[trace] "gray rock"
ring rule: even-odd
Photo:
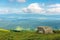
[[[46,34],[52,34],[53,32],[52,28],[51,28],[47,26],[39,26],[37,29],[38,34],[39,33]]]

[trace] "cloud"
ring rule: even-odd
[[[29,4],[27,7],[21,8],[0,8],[0,13],[32,13],[43,14],[52,15],[50,14],[56,15],[54,14],[58,15],[56,14],[60,15],[60,4],[53,4],[45,6],[44,5],[46,4],[42,5],[44,4],[35,3],[31,3],[33,4]]]
[[[8,13],[9,10],[5,8],[3,9],[2,7],[0,10],[0,13]]]
[[[60,13],[60,4],[52,4],[54,5],[49,5],[49,8],[47,10],[48,13]]]
[[[17,8],[0,8],[0,13],[2,14],[13,13],[21,13],[20,7],[19,9]]]
[[[41,7],[42,6],[37,3],[33,3],[28,6],[29,7],[23,8],[23,12],[32,13],[44,13],[45,12],[43,8]]]
[[[53,5],[49,5],[49,7],[60,7],[60,4],[51,4]]]
[[[18,1],[16,2],[21,2],[22,3],[27,1],[25,0],[8,0],[11,2]]]
[[[28,6],[24,8],[23,7],[23,12],[28,13],[32,13],[45,14],[50,14],[48,15],[53,14],[60,14],[60,4],[53,4],[45,6],[41,5],[38,3],[33,3]],[[44,5],[45,5],[45,4],[44,3]]]
[[[26,2],[26,0],[17,0],[17,2]]]

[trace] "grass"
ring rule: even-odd
[[[10,32],[2,31],[0,29],[0,40],[60,40],[60,33],[48,34],[39,34],[35,32],[31,31],[19,31],[21,32],[9,31]],[[56,30],[55,32],[57,32]]]

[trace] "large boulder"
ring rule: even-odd
[[[52,28],[47,26],[39,26],[37,29],[38,34],[39,33],[48,34],[52,34],[53,32]]]

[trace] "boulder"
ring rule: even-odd
[[[52,28],[47,26],[39,26],[38,28],[37,26],[37,31],[38,33],[47,34],[52,34],[53,32]]]

